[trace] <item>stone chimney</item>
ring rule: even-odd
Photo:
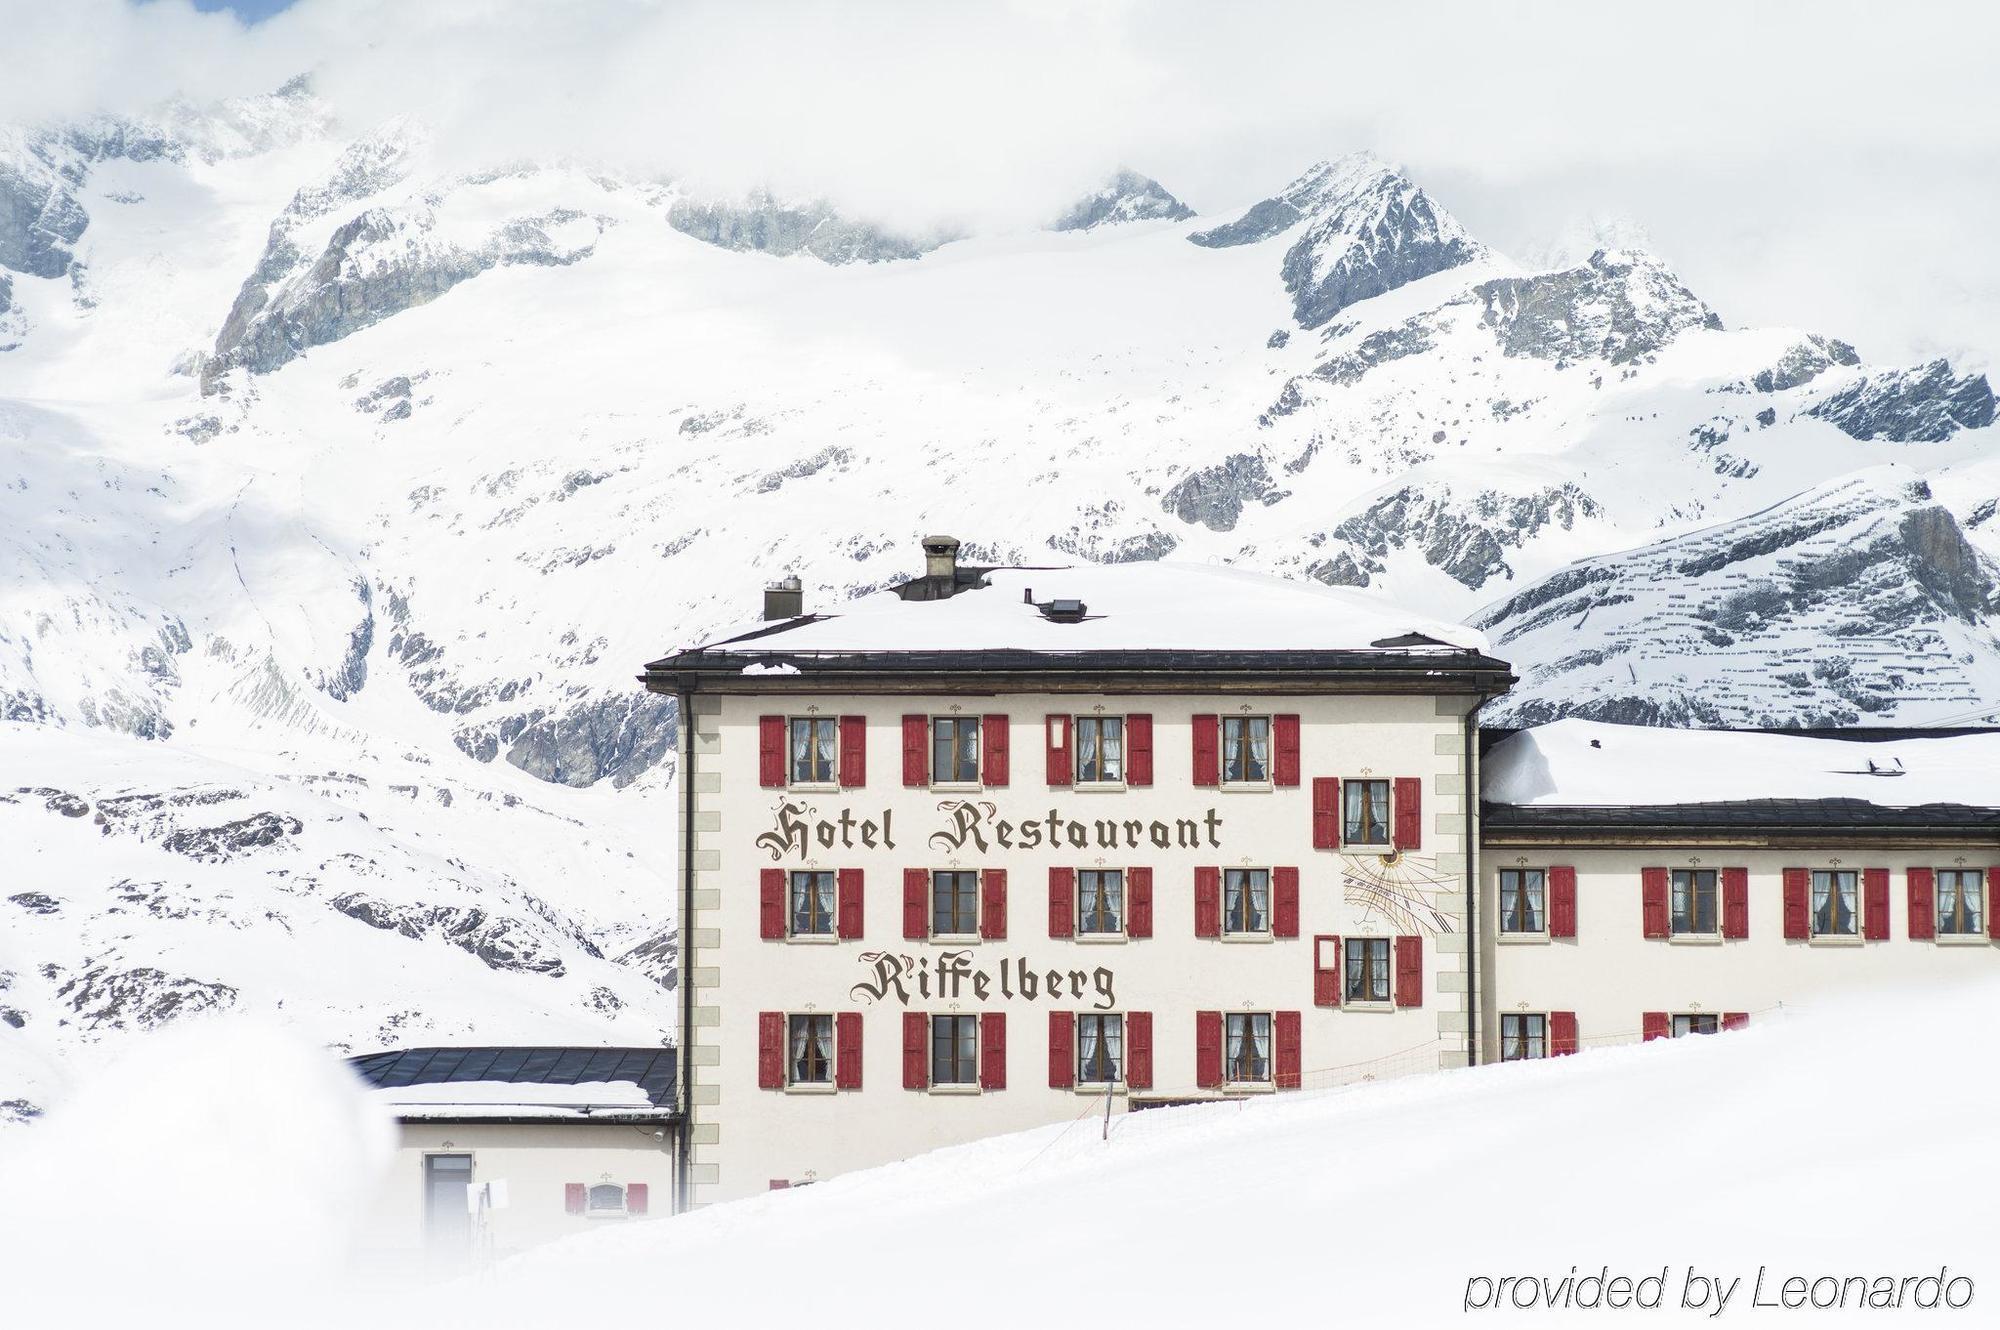
[[[789,575],[767,587],[764,594],[763,619],[768,620],[788,619],[802,616],[804,612],[801,580],[795,575]]]
[[[933,535],[924,537],[921,543],[925,554],[926,565],[925,576],[937,584],[946,596],[955,582],[958,552],[961,544],[956,538],[946,535]]]

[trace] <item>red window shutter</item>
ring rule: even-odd
[[[1749,1014],[1745,1012],[1725,1012],[1722,1017],[1721,1028],[1726,1031],[1746,1028],[1749,1020]]]
[[[904,715],[902,719],[903,782],[906,787],[923,787],[929,785],[928,742],[928,717],[921,715]]]
[[[586,1184],[579,1182],[565,1183],[565,1209],[568,1214],[581,1215],[586,1212]]]
[[[1398,777],[1393,782],[1393,834],[1395,848],[1400,851],[1421,849],[1422,807],[1422,784],[1419,778]]]
[[[1215,714],[1197,714],[1192,717],[1192,784],[1198,787],[1217,786],[1220,782],[1219,739],[1219,716]]]
[[[764,1089],[781,1089],[784,1083],[785,1020],[783,1012],[767,1011],[759,1013],[759,1050],[758,1054],[759,1086]]]
[[[1277,1089],[1299,1089],[1302,1081],[1301,1015],[1298,1010],[1274,1012],[1274,1084]]]
[[[1300,717],[1295,714],[1280,714],[1273,717],[1274,758],[1273,769],[1273,784],[1280,787],[1297,786],[1300,782],[1300,742],[1301,738]]]
[[[760,869],[760,936],[764,939],[784,939],[787,935],[786,924],[785,871],[775,868]]]
[[[788,1190],[793,1185],[789,1179],[771,1179],[768,1183],[768,1191]]]
[[[1198,1011],[1196,1015],[1196,1076],[1198,1088],[1210,1088],[1218,1086],[1222,1083],[1222,1014],[1218,1011]]]
[[[1747,939],[1749,935],[1748,872],[1746,867],[1724,867],[1720,872],[1722,895],[1722,932],[1725,939]]]
[[[1128,869],[1126,873],[1127,905],[1126,931],[1129,938],[1150,938],[1153,934],[1153,868],[1141,866]]]
[[[1067,938],[1072,936],[1075,907],[1074,869],[1052,866],[1049,871],[1049,937],[1054,938]]]
[[[642,1182],[625,1183],[625,1207],[627,1215],[643,1217],[649,1213],[649,1185]]]
[[[1926,867],[1911,867],[1906,870],[1908,912],[1908,934],[1911,940],[1934,940],[1936,923],[1935,890],[1934,870]]]
[[[1128,1090],[1149,1090],[1153,1083],[1153,1022],[1151,1012],[1136,1011],[1127,1013],[1125,1017],[1126,1062],[1125,1079]]]
[[[785,717],[778,715],[764,715],[759,717],[759,731],[760,749],[759,758],[760,786],[768,788],[786,786],[786,728]]]
[[[1127,785],[1134,786],[1150,786],[1153,782],[1153,717],[1147,713],[1135,713],[1127,715],[1125,728],[1126,742],[1125,775]]]
[[[1312,842],[1315,849],[1338,849],[1340,844],[1339,798],[1339,782],[1338,778],[1320,777],[1312,781]]]
[[[860,939],[863,935],[864,900],[863,869],[850,868],[837,871],[837,932],[839,937],[846,940]]]
[[[863,1025],[861,1012],[837,1012],[835,1018],[836,1052],[836,1086],[840,1089],[862,1089],[863,1049]]]
[[[1548,1021],[1549,1055],[1556,1056],[1575,1054],[1578,1050],[1578,1030],[1575,1012],[1559,1011],[1549,1013]]]
[[[1810,872],[1804,868],[1786,868],[1782,871],[1784,935],[1787,940],[1806,940],[1810,938],[1809,901]]]
[[[1056,1011],[1049,1014],[1048,1071],[1050,1088],[1063,1089],[1073,1088],[1075,1079],[1074,1035],[1074,1017],[1073,1013]]]
[[[1194,910],[1194,935],[1198,938],[1218,937],[1220,933],[1221,915],[1221,869],[1214,867],[1196,867],[1195,874]]]
[[[1548,871],[1549,900],[1548,905],[1548,925],[1551,938],[1571,939],[1577,936],[1577,886],[1576,871],[1573,866],[1551,866]]]
[[[1865,868],[1862,872],[1864,917],[1863,922],[1863,936],[1869,940],[1886,940],[1890,935],[1890,912],[1889,871],[1885,868]]]
[[[981,768],[982,785],[1004,787],[1009,783],[1010,732],[1009,719],[1005,714],[982,715],[980,725],[982,751]]]
[[[1642,934],[1647,939],[1663,939],[1670,936],[1670,922],[1668,900],[1669,870],[1663,867],[1650,867],[1641,869],[1642,887]]]
[[[1669,1015],[1664,1012],[1644,1012],[1642,1020],[1642,1042],[1669,1037],[1671,1029]]]
[[[1071,716],[1064,714],[1050,714],[1045,716],[1046,782],[1052,786],[1069,786],[1074,781],[1071,754]]]
[[[1276,867],[1272,871],[1273,889],[1272,928],[1273,936],[1279,938],[1296,938],[1299,934],[1299,870],[1295,867]]]
[[[1395,1004],[1400,1007],[1420,1007],[1423,1003],[1423,938],[1417,935],[1404,935],[1396,938],[1394,951],[1395,961]]]
[[[979,1016],[979,1075],[981,1088],[985,1090],[1000,1090],[1006,1088],[1006,1016],[1000,1012],[986,1012]]]
[[[1332,935],[1320,935],[1313,938],[1314,954],[1313,986],[1315,1006],[1338,1006],[1340,1001],[1340,938]]]
[[[1006,869],[983,869],[981,876],[980,936],[988,940],[1004,940],[1007,935],[1007,902]]]
[[[903,1075],[904,1089],[928,1089],[928,1034],[929,1018],[925,1013],[905,1012],[902,1017]]]
[[[1986,870],[1984,877],[1984,905],[1988,922],[1989,940],[2000,941],[2000,865]]]
[[[839,722],[838,784],[844,788],[860,788],[866,784],[866,718],[861,716],[841,716]]]
[[[921,868],[908,868],[903,871],[903,935],[906,939],[919,940],[929,937],[929,871]]]

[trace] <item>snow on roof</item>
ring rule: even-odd
[[[1521,806],[1616,807],[1761,800],[1855,799],[1890,809],[1941,803],[2000,808],[2000,733],[1952,735],[1877,741],[1739,731],[1680,730],[1566,719],[1518,733],[1500,742],[1482,759],[1481,797],[1491,803]]]
[[[371,1090],[366,1097],[372,1102],[390,1108],[400,1117],[538,1117],[559,1118],[618,1113],[652,1113],[659,1110],[642,1087],[631,1081],[608,1081],[567,1084],[533,1084],[503,1081],[485,1081],[413,1085]]]
[[[995,568],[988,575],[988,585],[934,601],[904,601],[892,590],[871,594],[795,627],[745,637],[743,628],[694,649],[721,652],[799,652],[841,654],[876,651],[1009,649],[1063,653],[1110,650],[1400,650],[1418,654],[1465,650],[1485,652],[1486,640],[1478,630],[1427,618],[1346,591],[1229,568],[1165,561],[1051,568]],[[1036,605],[1057,599],[1084,601],[1088,611],[1080,622],[1051,622]],[[1413,634],[1434,641],[1384,649],[1376,644]]]

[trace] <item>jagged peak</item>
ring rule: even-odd
[[[1047,229],[1057,231],[1091,230],[1099,226],[1149,220],[1181,221],[1194,215],[1194,210],[1168,191],[1155,179],[1127,169],[1120,169],[1096,190],[1078,200]]]

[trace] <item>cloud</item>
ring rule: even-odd
[[[1983,4],[1687,3],[1643,8],[1563,1],[1442,5],[1137,3],[642,3],[638,0],[306,0],[255,28],[176,0],[0,0],[15,56],[0,95],[0,118],[16,121],[266,90],[304,68],[351,128],[407,113],[436,125],[440,149],[469,162],[563,156],[692,179],[708,190],[827,194],[852,212],[898,223],[1021,224],[1052,215],[1110,169],[1126,164],[1155,175],[1204,213],[1244,206],[1320,157],[1365,146],[1402,163],[1486,240],[1511,253],[1543,249],[1581,214],[1633,216],[1730,322],[1807,322],[1851,338],[1877,357],[2000,346],[2000,256],[1980,232],[2000,201],[2000,108],[1985,56],[2000,37],[2000,10]]]

